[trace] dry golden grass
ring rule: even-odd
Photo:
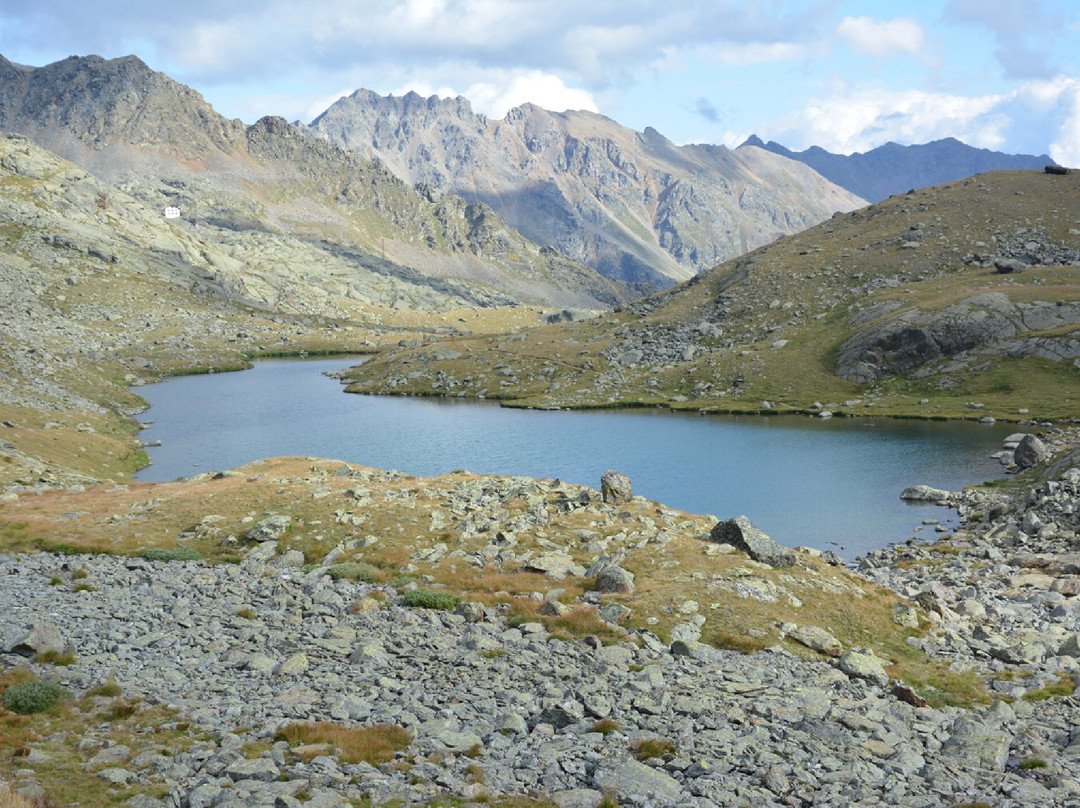
[[[335,750],[342,761],[349,763],[367,763],[371,765],[380,765],[392,761],[396,753],[408,747],[413,738],[402,727],[394,725],[378,725],[366,727],[350,727],[330,722],[290,723],[279,729],[275,738],[288,742],[291,746],[320,747]],[[315,747],[306,751],[312,757],[322,753]]]
[[[79,749],[79,740],[92,733],[108,744],[122,744],[135,748],[172,754],[184,751],[194,741],[188,733],[174,724],[175,715],[163,707],[152,707],[141,710],[118,696],[115,684],[107,683],[91,690],[79,701],[65,701],[47,712],[21,716],[0,708],[0,782],[15,780],[14,771],[26,767],[24,758],[32,748],[44,752],[45,760],[33,764],[35,780],[43,785],[48,796],[47,801],[29,801],[34,808],[68,805],[100,806],[118,804],[139,793],[161,798],[160,786],[116,787],[105,782],[84,764],[98,749]],[[28,668],[12,668],[0,673],[0,698],[10,685],[34,679],[33,673]]]
[[[32,798],[26,798],[11,790],[9,785],[4,783],[0,782],[0,808],[58,808],[57,804],[47,796],[36,796]]]

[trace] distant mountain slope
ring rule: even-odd
[[[134,56],[111,60],[92,56],[70,58],[38,69],[16,65],[0,57],[0,129],[24,135],[156,208],[174,204],[208,237],[228,244],[248,262],[285,264],[300,261],[290,272],[311,263],[312,253],[333,264],[343,264],[355,299],[368,299],[377,287],[379,304],[423,309],[519,303],[605,309],[637,294],[554,252],[527,241],[488,206],[449,195],[419,192],[379,166],[355,154],[305,136],[280,118],[266,118],[249,127],[218,115],[198,93],[147,67]],[[246,252],[241,242],[271,239],[280,248]]]
[[[753,134],[736,151],[752,146],[804,163],[834,183],[867,200],[875,202],[912,189],[941,184],[992,170],[1014,170],[1041,169],[1054,161],[1047,155],[1015,155],[971,147],[954,138],[947,138],[918,145],[904,146],[890,142],[867,152],[848,155],[832,153],[815,146],[800,152],[795,152],[773,141],[766,143]]]
[[[607,276],[667,286],[733,256],[815,224],[837,211],[860,207],[864,202],[801,166],[763,151],[675,145],[651,128],[641,134],[604,117],[586,112],[553,113],[530,104],[513,109],[499,122],[474,113],[467,99],[423,98],[414,93],[393,98],[360,89],[327,109],[305,130],[379,162],[410,183],[419,183],[489,204],[528,237],[598,269]]]

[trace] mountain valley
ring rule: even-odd
[[[485,121],[460,100],[386,99],[361,91],[316,122],[316,137],[274,116],[249,125],[219,117],[196,93],[132,58],[74,57],[39,69],[0,60],[0,580],[0,806],[121,805],[137,808],[351,808],[386,805],[534,807],[781,805],[1075,805],[1080,796],[1080,557],[1080,432],[1074,423],[1080,389],[1080,174],[998,170],[892,196],[868,206],[797,163],[759,148],[677,147],[652,130],[637,134],[598,116],[521,107],[503,122]],[[696,411],[1017,421],[1011,480],[959,493],[914,486],[902,495],[923,502],[911,539],[846,565],[829,550],[780,547],[744,516],[688,514],[637,495],[614,470],[592,485],[456,472],[429,479],[318,457],[271,458],[157,484],[133,480],[144,463],[139,386],[175,374],[240,370],[262,356],[371,355],[348,373],[353,393],[471,397],[536,408],[643,406]],[[491,173],[485,186],[467,179],[465,153]],[[530,239],[513,228],[540,215]],[[372,137],[390,152],[364,155]]]

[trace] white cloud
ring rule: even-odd
[[[810,54],[810,48],[801,44],[790,42],[778,43],[753,43],[718,47],[710,50],[708,57],[713,62],[728,67],[746,67],[770,63],[794,61],[805,58]]]
[[[868,17],[845,17],[837,28],[837,35],[843,40],[849,41],[856,51],[879,57],[887,56],[896,53],[917,53],[921,49],[923,41],[923,28],[912,18],[900,18],[885,22]]]
[[[1022,100],[1030,99],[1031,106],[1035,112],[1050,113],[1056,124],[1056,129],[1052,134],[1053,139],[1050,143],[1049,154],[1059,164],[1072,167],[1080,167],[1080,79],[1060,75],[1051,80],[1032,82],[1024,86],[1020,94]]]
[[[815,102],[796,113],[762,127],[762,134],[794,148],[817,145],[830,151],[848,154],[868,150],[889,141],[904,143],[919,143],[950,136],[956,137],[971,145],[984,148],[998,148],[1005,142],[1002,133],[1009,123],[1008,118],[995,114],[995,109],[1007,97],[993,95],[974,98],[913,90],[889,93],[876,89],[861,89]]]
[[[555,75],[538,71],[511,71],[501,74],[493,72],[483,81],[473,83],[461,92],[446,86],[437,88],[423,81],[409,81],[391,92],[397,95],[412,91],[424,96],[436,95],[443,98],[452,98],[462,94],[470,101],[474,111],[495,119],[502,119],[509,110],[525,103],[532,103],[545,109],[556,111],[573,110],[600,111],[593,95],[585,90],[568,87],[561,78]]]

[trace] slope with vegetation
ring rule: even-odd
[[[812,411],[821,407],[848,414],[875,413],[929,417],[991,416],[1006,419],[1072,416],[1077,411],[1080,304],[1080,176],[1031,172],[997,172],[910,193],[846,214],[728,262],[672,290],[637,301],[601,319],[457,343],[454,358],[436,357],[431,347],[386,352],[352,373],[353,391],[498,397],[519,405],[550,407],[657,405],[709,411]]]

